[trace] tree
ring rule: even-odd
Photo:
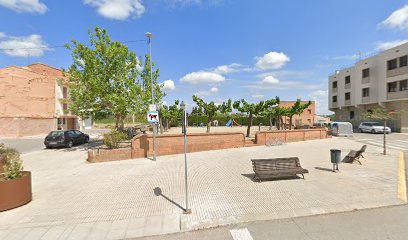
[[[74,113],[81,116],[88,115],[94,112],[107,109],[115,115],[116,119],[116,129],[124,129],[124,120],[128,113],[134,111],[140,107],[143,95],[141,86],[138,80],[139,72],[136,70],[139,63],[135,53],[129,50],[127,46],[117,41],[111,41],[106,29],[102,29],[95,27],[94,32],[88,31],[91,40],[89,44],[80,43],[73,39],[71,45],[66,43],[65,47],[70,50],[73,62],[68,71],[71,103],[70,110]]]
[[[178,121],[182,116],[182,110],[178,108],[179,102],[179,100],[175,100],[175,102],[173,105],[167,106],[168,105],[163,105],[160,109],[160,113],[162,121],[163,122],[165,127],[165,131],[166,131],[170,128],[169,127],[173,121]]]
[[[138,61],[143,67],[140,73],[141,83],[143,91],[142,99],[143,105],[138,109],[139,113],[145,113],[148,111],[148,107],[152,102],[152,93],[151,88],[152,84],[150,72],[151,71],[150,64],[150,57],[147,53],[143,62],[140,58]],[[153,68],[152,73],[154,97],[154,101],[156,104],[162,102],[162,100],[166,95],[162,90],[164,86],[163,84],[158,84],[158,78],[160,75],[160,69],[155,69],[155,64],[156,63],[152,62],[152,66]]]
[[[261,101],[258,103],[253,103],[251,104],[246,101],[243,99],[234,102],[233,107],[235,109],[236,109],[241,112],[244,113],[248,114],[249,120],[249,124],[247,128],[247,137],[251,136],[250,135],[250,129],[253,124],[253,119],[254,115],[258,115],[263,112],[270,106],[279,102],[279,98],[277,96],[276,99],[272,99],[267,101]]]
[[[383,145],[383,154],[385,155],[387,154],[386,145],[386,131],[385,131],[387,123],[388,120],[392,120],[396,119],[398,113],[399,115],[400,113],[401,112],[393,111],[389,111],[386,109],[382,107],[377,107],[375,108],[363,115],[364,118],[374,119],[383,121],[384,126]]]
[[[225,116],[228,116],[229,113],[232,112],[232,101],[233,100],[229,99],[225,102],[224,102],[218,106],[218,108],[219,112]]]
[[[303,104],[301,103],[301,99],[297,99],[297,100],[294,105],[287,109],[287,114],[289,118],[289,127],[290,131],[292,128],[292,124],[293,116],[296,115],[301,115],[304,111],[307,108],[312,104],[311,101],[306,102],[308,103]]]
[[[278,106],[272,110],[272,115],[274,116],[276,125],[278,130],[284,129],[285,127],[285,125],[283,121],[283,116],[288,116],[288,110],[287,108]]]
[[[210,131],[210,128],[213,116],[215,115],[218,109],[218,108],[213,101],[212,101],[208,103],[204,102],[204,100],[195,95],[192,96],[193,100],[197,105],[199,107],[203,109],[204,113],[207,117],[207,133],[211,132]]]

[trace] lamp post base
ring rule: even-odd
[[[191,214],[191,209],[185,209],[183,212],[183,214]]]

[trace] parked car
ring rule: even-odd
[[[359,131],[361,132],[378,133],[384,133],[384,125],[378,122],[362,122],[359,126]],[[391,133],[391,128],[390,128],[386,126],[385,129],[386,134],[387,134]]]
[[[66,147],[70,148],[77,144],[89,143],[89,135],[88,135],[77,130],[65,130],[61,131],[53,131],[49,133],[46,137],[44,141],[45,148],[62,147]]]

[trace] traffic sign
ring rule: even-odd
[[[149,123],[158,123],[159,121],[159,115],[157,111],[149,111],[147,114],[147,119]]]
[[[149,111],[157,111],[156,106],[155,104],[150,104],[149,107]]]

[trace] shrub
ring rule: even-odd
[[[4,180],[13,179],[21,177],[21,172],[23,169],[22,165],[23,163],[21,159],[20,160],[20,155],[18,151],[14,149],[5,147],[5,145],[4,144],[0,144],[0,158],[2,158],[3,159],[5,163],[3,167],[4,169],[4,173],[2,173],[0,180]]]
[[[111,133],[105,134],[104,135],[104,143],[107,147],[112,148],[119,148],[121,140],[122,141],[126,141],[128,136],[127,133],[118,131],[112,131]]]

